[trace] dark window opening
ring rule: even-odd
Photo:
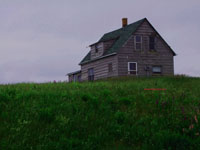
[[[95,47],[95,53],[98,53],[98,48],[96,44]]]
[[[151,50],[155,50],[155,37],[154,36],[150,36],[149,39],[149,49]]]
[[[95,45],[95,53],[98,53],[102,46],[102,45],[98,43],[98,44]]]
[[[129,63],[129,69],[132,70],[136,70],[136,63]]]
[[[141,36],[136,36],[136,42],[141,42]]]
[[[112,63],[109,63],[108,66],[108,72],[113,72],[113,68]]]
[[[136,37],[135,35],[135,49],[137,50],[141,50],[142,48],[142,36],[137,35]]]
[[[132,74],[136,75],[137,73],[137,63],[135,62],[128,62],[128,74]]]
[[[88,69],[88,79],[89,81],[93,81],[94,79],[94,70],[95,69],[92,68]]]

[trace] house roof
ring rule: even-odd
[[[108,41],[114,39],[115,39],[115,41],[111,47],[107,50],[106,50],[102,56],[104,57],[109,56],[113,54],[116,54],[117,52],[129,38],[137,29],[145,20],[148,21],[146,18],[144,18],[140,20],[126,26],[111,32],[104,34],[97,43],[102,42]],[[79,65],[93,61],[92,59],[91,61],[91,50],[83,59],[79,64]],[[164,40],[159,34],[153,27],[153,26],[149,23],[151,26],[157,33],[167,45],[170,48],[174,55],[176,55],[175,53],[171,48]],[[99,58],[100,59],[103,57],[101,57]],[[98,58],[96,59],[95,60],[99,59]],[[92,45],[94,45],[93,43]]]
[[[81,70],[77,70],[79,71],[72,72],[67,74],[66,76],[69,75],[67,76],[72,75],[76,74],[81,73]]]

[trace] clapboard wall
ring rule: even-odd
[[[94,80],[116,76],[118,75],[118,64],[117,60],[118,60],[116,55],[112,55],[114,56],[110,56],[100,59],[99,59],[95,61],[89,62],[91,63],[82,64],[81,67],[81,73],[82,71],[81,80],[83,81],[87,81],[88,79],[88,69],[93,68],[94,70]],[[109,72],[108,68],[108,64],[109,64],[112,63],[113,72]]]
[[[118,52],[117,56],[118,64],[118,75],[120,76],[124,76],[128,75],[128,62],[137,62],[138,70],[137,74],[139,75],[137,76],[143,76],[152,75],[152,66],[156,66],[158,65],[162,67],[162,75],[173,75],[174,73],[174,65],[173,54],[169,47],[167,45],[162,39],[155,31],[147,21],[144,21],[143,23],[137,30],[128,40]],[[136,50],[135,47],[134,36],[137,35],[141,35],[142,37],[142,50]],[[149,36],[152,36],[150,35],[155,35],[155,50],[157,51],[150,51],[149,48]],[[150,68],[148,72],[145,69],[146,65]]]

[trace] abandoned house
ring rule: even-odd
[[[172,49],[155,29],[147,19],[145,18],[131,24],[128,24],[127,18],[122,18],[122,28],[116,30],[105,34],[101,37],[99,41],[95,43],[90,45],[90,50],[88,53],[79,64],[81,66],[81,70],[74,72],[68,74],[69,82],[76,81],[88,81],[95,80],[112,77],[121,76],[147,76],[174,75],[174,59],[175,53]]]

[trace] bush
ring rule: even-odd
[[[149,149],[159,150],[163,149],[170,150],[189,150],[192,146],[192,142],[190,138],[183,135],[179,133],[168,130],[161,130],[153,135],[152,140],[149,141],[148,146]]]

